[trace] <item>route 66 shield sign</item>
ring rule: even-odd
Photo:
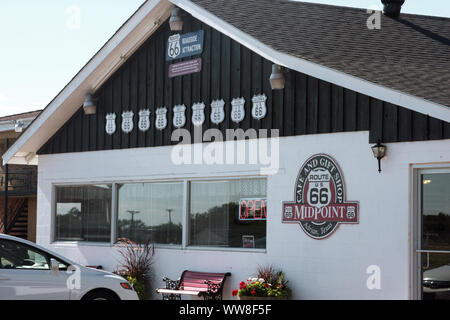
[[[193,113],[192,116],[192,122],[194,125],[195,126],[200,126],[204,123],[205,119],[204,108],[205,108],[205,104],[203,103],[197,103],[192,106]]]
[[[179,128],[183,127],[185,125],[186,121],[185,112],[186,109],[185,105],[176,105],[173,110],[174,114],[173,119],[173,123],[174,127]]]
[[[234,98],[231,103],[232,107],[231,114],[231,118],[233,122],[238,123],[242,121],[244,119],[245,115],[245,111],[244,107],[245,103],[245,99],[243,98]]]
[[[260,95],[255,95],[252,99],[253,105],[252,110],[252,114],[253,118],[258,120],[264,118],[267,112],[266,101],[267,101],[267,97],[264,93]]]
[[[138,126],[139,130],[143,132],[147,131],[150,127],[150,122],[149,115],[150,117],[150,112],[148,109],[144,109],[144,110],[139,111],[139,117]]]
[[[329,175],[327,170],[322,168],[317,168],[310,171],[307,178],[309,182],[309,187],[307,193],[307,199],[308,203],[313,203],[318,208],[327,207],[330,203],[332,196],[330,188],[330,184],[332,183],[331,175]]]
[[[158,108],[155,113],[156,113],[156,117],[155,124],[156,129],[161,130],[165,129],[167,125],[167,108],[165,107],[161,107],[163,108]]]
[[[181,52],[181,48],[180,39],[181,38],[180,34],[176,34],[171,36],[170,36],[168,40],[168,44],[167,53],[170,58],[174,59],[179,56]]]
[[[224,107],[225,103],[223,99],[219,100],[216,100],[212,101],[211,106],[212,110],[211,111],[211,122],[213,122],[215,124],[219,124],[224,121],[225,116]]]
[[[132,111],[122,112],[122,123],[121,127],[123,132],[128,133],[132,131],[134,127],[133,120],[134,113]]]
[[[108,113],[106,116],[106,123],[105,130],[107,134],[111,135],[115,133],[116,129],[116,122],[115,124],[116,114],[114,113]]]

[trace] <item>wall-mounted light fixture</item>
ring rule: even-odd
[[[20,133],[23,131],[23,124],[21,120],[16,120],[14,124],[14,130],[15,132]]]
[[[374,156],[378,161],[378,168],[379,174],[381,171],[381,159],[385,156],[387,148],[386,146],[381,144],[380,140],[378,140],[377,144],[372,146],[371,148]]]
[[[285,85],[285,78],[283,70],[281,66],[273,63],[272,68],[272,72],[270,76],[270,82],[272,90],[275,90],[284,89]]]
[[[91,115],[96,113],[96,105],[95,100],[90,92],[85,95],[85,100],[83,106],[84,111],[85,115]]]
[[[180,8],[176,7],[172,9],[172,11],[171,16],[169,20],[169,23],[171,31],[181,31],[183,28],[183,21],[181,17],[181,12]]]

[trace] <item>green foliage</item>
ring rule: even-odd
[[[252,278],[247,279],[247,282],[242,281],[239,286],[239,290],[233,290],[232,295],[244,296],[263,297],[271,297],[279,299],[288,299],[291,295],[291,289],[287,286],[287,282],[284,278],[284,275],[282,271],[277,271],[271,266],[267,267],[260,267],[258,270],[258,277]]]
[[[120,238],[116,246],[122,258],[116,272],[118,274],[125,278],[133,287],[141,300],[146,300],[150,298],[150,291],[149,284],[152,277],[152,268],[154,252],[154,247],[148,242],[144,244],[138,244],[126,238]]]
[[[134,277],[127,275],[125,277],[128,282],[132,285],[138,296],[140,300],[149,300],[150,298],[150,294],[144,281],[138,279]]]

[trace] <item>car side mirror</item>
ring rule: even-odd
[[[50,260],[50,267],[52,271],[59,271],[59,263],[56,259],[52,258]]]

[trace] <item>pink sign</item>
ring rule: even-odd
[[[171,78],[199,72],[202,70],[202,60],[203,59],[199,58],[193,60],[185,61],[173,64],[169,66],[169,75],[168,73],[169,78]]]

